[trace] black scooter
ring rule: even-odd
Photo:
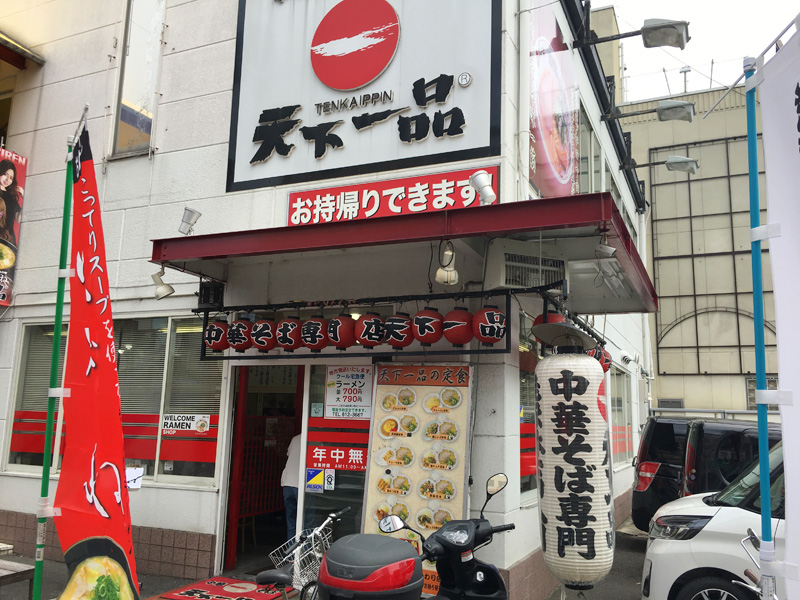
[[[509,478],[501,472],[487,480],[487,497],[479,519],[451,520],[426,539],[397,516],[388,516],[381,520],[379,527],[385,534],[405,529],[413,530],[423,539],[421,555],[406,541],[375,534],[357,534],[344,537],[333,544],[323,559],[319,574],[317,591],[321,600],[364,600],[369,599],[420,600],[423,585],[422,560],[435,561],[440,583],[438,594],[434,599],[463,600],[506,600],[508,596],[504,581],[495,566],[474,558],[474,550],[492,541],[493,534],[514,529],[514,523],[493,527],[482,515],[490,498],[506,486]]]

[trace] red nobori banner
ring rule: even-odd
[[[289,194],[288,225],[292,226],[332,222],[339,222],[464,208],[480,205],[479,197],[469,182],[470,175],[481,169],[472,169],[411,177],[407,178],[298,192]],[[491,176],[493,188],[497,194],[498,166],[482,168]]]
[[[366,460],[367,448],[342,447],[322,446],[309,444],[307,449],[306,458],[306,466],[309,468],[326,468],[339,470],[366,471]]]
[[[104,239],[95,173],[88,133],[85,129],[73,151],[73,220],[71,242],[70,313],[69,337],[63,386],[71,392],[64,400],[65,422],[70,424],[55,503],[62,511],[55,519],[59,537],[72,578],[68,587],[99,568],[120,587],[130,586],[132,596],[138,599],[138,587],[132,543],[130,511],[126,481],[119,387]]]
[[[22,210],[27,162],[27,158],[18,155],[0,147],[0,306],[10,306],[13,292],[13,281],[16,265],[20,231],[20,218]]]

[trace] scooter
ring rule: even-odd
[[[319,573],[317,590],[320,600],[364,600],[369,599],[420,600],[423,585],[422,560],[434,561],[440,580],[438,595],[432,598],[443,600],[506,600],[508,596],[504,582],[497,568],[474,557],[474,550],[492,541],[493,534],[514,529],[514,524],[494,526],[482,515],[490,498],[500,492],[508,483],[507,475],[500,473],[489,478],[486,488],[487,497],[478,519],[451,520],[427,538],[408,526],[399,516],[391,515],[380,520],[379,527],[383,533],[392,533],[404,529],[414,531],[423,540],[421,554],[410,544],[400,539],[374,534],[357,534],[343,537],[332,545],[323,558]]]

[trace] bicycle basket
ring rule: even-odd
[[[292,587],[300,589],[309,582],[317,579],[322,557],[331,544],[331,530],[329,526],[322,529],[306,529],[269,554],[270,558],[277,568],[293,563],[293,580]],[[306,539],[287,556],[286,552],[300,540],[303,535]]]

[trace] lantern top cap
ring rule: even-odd
[[[595,348],[597,344],[596,340],[571,323],[563,322],[548,322],[535,325],[531,327],[531,332],[536,338],[549,345],[556,347],[564,346],[581,347],[583,351]]]

